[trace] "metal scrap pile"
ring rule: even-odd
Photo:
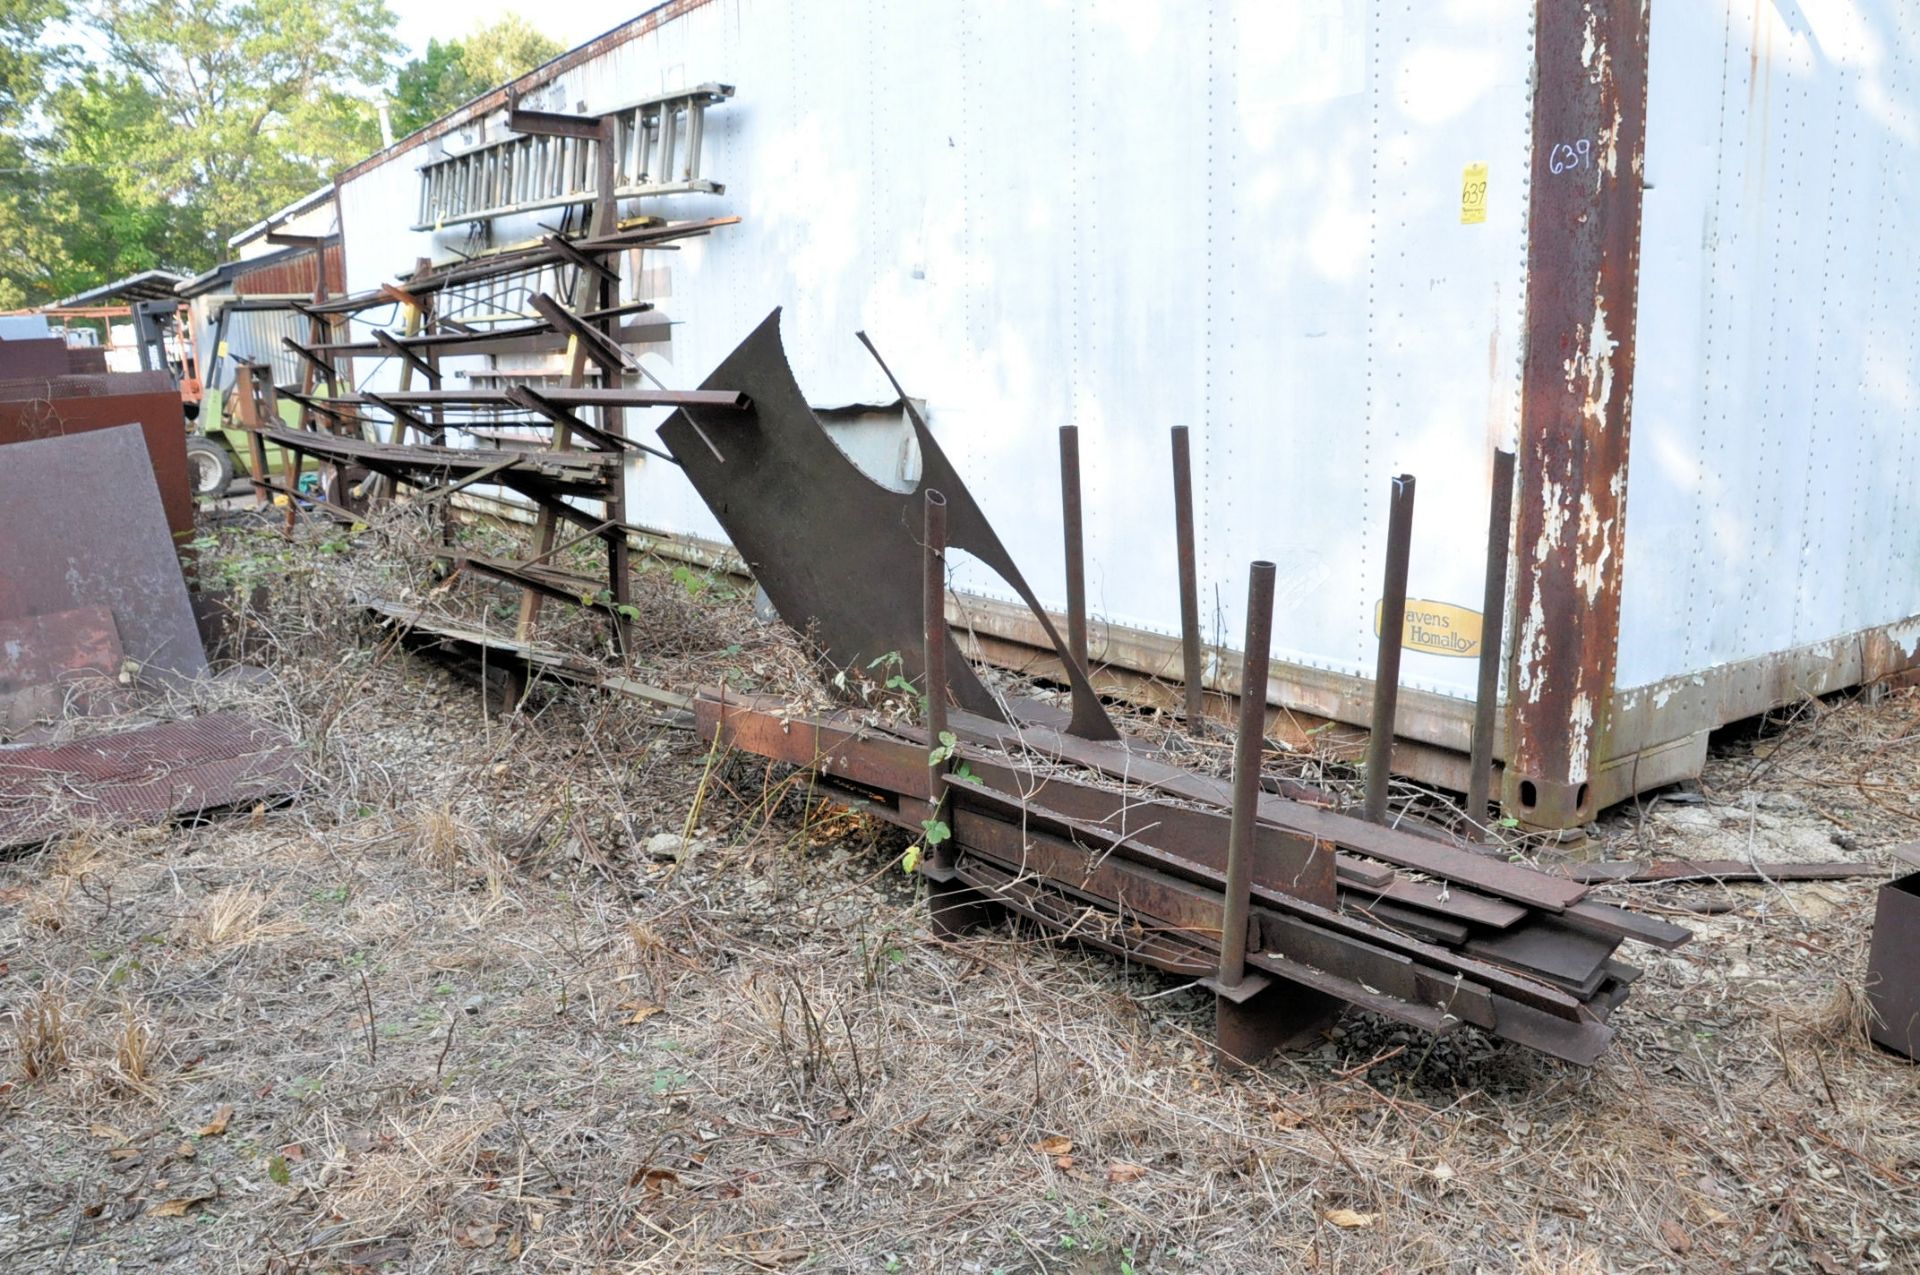
[[[168,699],[190,698],[210,672],[168,516],[175,495],[187,506],[185,466],[156,461],[138,424],[63,431],[64,417],[41,415],[46,436],[0,446],[0,590],[0,737],[14,740],[0,748],[0,848],[38,843],[83,819],[149,820],[286,796],[299,788],[293,740],[241,714],[220,713],[174,721]],[[160,702],[162,720],[130,716],[143,692]],[[175,398],[169,438],[176,452],[184,435]],[[77,719],[90,719],[84,739],[61,738]]]

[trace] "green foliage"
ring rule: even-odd
[[[493,23],[475,30],[464,41],[463,62],[470,74],[481,81],[484,89],[491,89],[534,69],[564,52],[564,46],[536,30],[521,16],[509,13]]]
[[[38,304],[143,268],[200,271],[220,261],[228,236],[314,189],[380,144],[375,98],[384,88],[394,53],[393,16],[382,0],[96,0],[68,8],[63,0],[6,0],[0,18],[0,184],[0,234],[13,250],[0,259],[0,306]],[[47,25],[64,20],[85,36],[89,58],[44,40]]]
[[[928,709],[928,701],[911,679],[903,675],[904,659],[898,651],[889,651],[877,657],[866,665],[868,671],[879,670],[887,673],[884,683],[884,688],[917,701],[921,712],[925,713]]]
[[[690,597],[699,598],[710,588],[711,582],[683,564],[673,566],[671,573],[673,579],[688,591]]]
[[[509,14],[461,39],[430,40],[425,54],[402,67],[396,79],[391,122],[396,135],[408,134],[434,122],[472,99],[522,75],[563,52],[563,46],[538,32],[517,14]]]
[[[946,764],[956,755],[958,743],[956,735],[950,731],[942,731],[939,735],[938,746],[931,750],[929,756],[929,765],[936,766]],[[949,773],[963,782],[976,783],[980,782],[967,763],[963,761]]]
[[[0,3],[0,128],[13,129],[43,94],[48,73],[65,64],[72,55],[72,47],[47,42],[45,36],[48,26],[66,21],[70,14],[64,0],[5,0]]]
[[[430,39],[425,54],[408,62],[398,71],[391,108],[391,126],[396,137],[410,134],[440,118],[483,91],[467,70],[463,57],[464,47],[459,40]]]

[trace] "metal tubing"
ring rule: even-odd
[[[1179,584],[1183,669],[1188,730],[1198,730],[1204,718],[1204,672],[1201,661],[1194,516],[1188,427],[1175,425],[1172,429],[1172,459]]]
[[[933,819],[941,819],[944,806],[944,777],[948,765],[931,761],[933,751],[940,747],[942,734],[947,730],[947,689],[946,666],[947,626],[945,615],[945,551],[947,540],[947,501],[942,493],[929,487],[924,496],[923,575],[924,657],[930,790],[934,804]],[[952,868],[955,857],[953,842],[950,838],[929,849],[932,865],[945,869]]]
[[[1084,556],[1078,432],[1077,426],[1068,425],[1059,428],[1060,466],[1067,602],[1067,639],[1070,654],[1085,676],[1089,671],[1084,574]]]
[[[1477,689],[1470,755],[1467,809],[1470,836],[1483,838],[1490,791],[1500,666],[1503,654],[1515,455],[1511,451],[1494,451]]]
[[[1380,608],[1378,648],[1366,772],[1365,817],[1376,822],[1385,822],[1393,748],[1393,737],[1403,636],[1415,483],[1412,474],[1393,478],[1383,591]]]
[[[1255,561],[1250,570],[1238,724],[1232,778],[1232,805],[1224,893],[1218,983],[1225,988],[1238,987],[1244,976],[1254,834],[1261,784],[1272,617],[1276,568],[1271,561]]]

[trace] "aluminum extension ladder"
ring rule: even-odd
[[[421,198],[415,232],[532,210],[591,202],[595,196],[597,141],[585,138],[516,134],[459,154],[440,157],[421,166]],[[722,104],[735,93],[732,84],[707,83],[609,111],[617,119],[616,197],[626,198],[694,192],[723,193],[724,185],[700,176],[705,109]]]

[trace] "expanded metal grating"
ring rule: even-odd
[[[0,848],[27,845],[47,840],[76,823],[94,820],[145,822],[292,795],[301,785],[295,742],[282,733],[240,713],[217,713],[185,721],[170,722],[58,745],[0,749]]]

